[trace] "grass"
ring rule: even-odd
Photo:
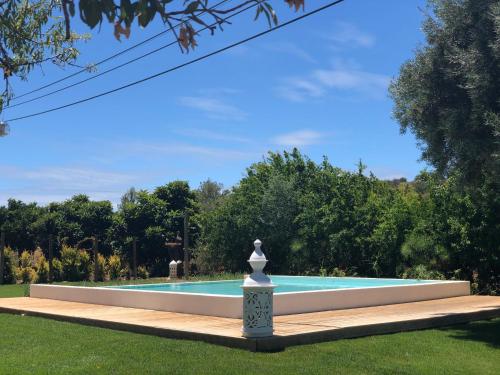
[[[479,322],[447,328],[370,337],[288,348],[284,352],[272,353],[253,353],[198,342],[160,338],[32,317],[0,314],[0,374],[132,374],[136,373],[205,374],[401,374],[500,374],[500,319]]]
[[[0,314],[0,374],[132,374],[136,373],[203,374],[381,374],[500,374],[500,319],[477,322],[445,328],[345,340],[289,348],[282,352],[274,353],[253,353],[199,342],[167,339],[32,317],[7,314]],[[24,296],[25,285],[6,285],[0,287],[0,297]],[[141,282],[164,282],[166,279],[148,279]],[[227,275],[227,278],[238,278],[242,275]],[[84,285],[97,285],[92,282]]]

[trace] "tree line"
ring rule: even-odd
[[[471,280],[476,291],[496,293],[500,284],[499,271],[497,219],[493,209],[460,188],[459,179],[453,176],[444,179],[434,172],[422,172],[412,181],[384,181],[365,173],[365,166],[360,162],[357,172],[349,172],[333,166],[326,158],[317,164],[296,150],[289,152],[269,153],[265,160],[251,165],[240,182],[228,191],[209,179],[193,190],[186,181],[174,181],[150,191],[129,189],[115,211],[110,201],[93,201],[83,195],[78,195],[66,201],[45,206],[13,200],[0,209],[0,227],[5,234],[6,245],[21,256],[23,250],[38,250],[46,259],[49,235],[55,239],[55,258],[77,257],[70,249],[83,248],[82,240],[95,237],[99,239],[99,253],[104,257],[117,257],[125,270],[121,277],[130,277],[132,241],[136,239],[138,260],[142,275],[166,276],[171,255],[164,244],[183,233],[183,213],[189,212],[193,259],[192,271],[196,273],[245,272],[253,239],[260,238],[270,261],[267,270],[274,274],[312,274]],[[65,273],[88,273],[71,279],[90,277],[93,259],[83,256],[88,271],[69,270]],[[104,258],[100,269],[106,269]]]

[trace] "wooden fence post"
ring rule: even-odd
[[[4,231],[1,231],[0,236],[0,285],[3,284],[4,276],[4,255],[5,239],[5,235]]]
[[[93,245],[94,265],[94,282],[97,282],[98,280],[99,267],[98,260],[98,241],[97,236],[94,236],[93,239]]]
[[[137,241],[135,237],[134,236],[133,243],[133,277],[135,281],[137,278]]]
[[[53,263],[52,265],[53,259],[53,238],[52,234],[49,234],[48,245],[48,251],[49,271],[49,283],[52,283],[53,281]]]
[[[189,217],[187,211],[184,215],[184,276],[185,278],[189,278],[189,271],[190,267],[189,266],[190,259],[189,248]]]

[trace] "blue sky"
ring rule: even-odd
[[[424,41],[421,29],[425,1],[368,0],[347,0],[340,5],[230,51],[127,90],[73,107],[41,116],[11,123],[11,135],[0,139],[0,205],[12,198],[43,203],[64,200],[77,193],[84,193],[95,199],[108,199],[116,203],[128,187],[149,189],[175,179],[188,180],[193,188],[208,177],[230,187],[239,181],[250,164],[259,161],[269,150],[280,151],[297,147],[316,162],[326,155],[335,166],[353,171],[359,159],[379,178],[413,177],[427,165],[418,161],[420,155],[415,138],[411,134],[401,135],[397,123],[391,118],[392,103],[387,94],[387,86],[404,61],[412,57],[416,47]],[[7,119],[68,103],[155,73],[226,45],[267,28],[264,18],[254,23],[252,10],[233,19],[233,24],[213,36],[201,33],[197,50],[184,55],[174,46],[110,74],[50,97],[5,111],[1,117]],[[114,39],[111,25],[103,24],[100,31],[94,30],[92,40],[80,46],[79,64],[92,63],[161,31],[162,25],[158,22],[145,29],[134,28],[130,39],[119,42]],[[74,67],[61,68],[47,65],[31,74],[28,82],[13,82],[16,94],[20,94],[75,71]],[[100,67],[100,71],[149,51],[171,40],[172,35],[166,35]],[[273,0],[281,21],[297,16],[278,0]],[[307,11],[328,1],[306,0]],[[89,31],[74,18],[74,28],[83,32]]]

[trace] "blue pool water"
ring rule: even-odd
[[[319,277],[275,276],[271,276],[272,281],[276,286],[275,293],[298,292],[304,291],[325,290],[352,288],[411,285],[433,282],[429,280],[401,279],[372,279],[341,277],[337,278],[333,277]],[[153,284],[118,286],[110,287],[112,288],[167,292],[178,292],[200,294],[209,294],[235,296],[242,296],[243,294],[241,286],[244,280],[226,280],[228,281],[205,282],[196,282]]]

